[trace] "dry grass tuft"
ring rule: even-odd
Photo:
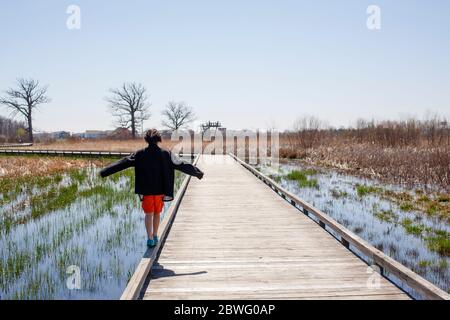
[[[74,158],[66,157],[26,156],[0,156],[0,179],[5,178],[16,178],[28,176],[40,176],[44,175],[64,172],[70,169],[78,169],[93,166],[103,166],[111,161],[111,159]]]

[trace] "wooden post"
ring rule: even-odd
[[[384,269],[381,265],[377,264],[375,264],[379,269],[379,271],[380,275],[384,275]]]
[[[348,249],[350,244],[349,243],[347,240],[342,237],[341,238],[341,243]]]

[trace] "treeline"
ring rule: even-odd
[[[20,142],[26,135],[26,127],[24,123],[10,119],[0,116],[0,143],[11,142]]]
[[[429,146],[437,146],[449,143],[450,133],[447,120],[442,117],[437,116],[424,120],[410,119],[402,121],[382,121],[378,122],[372,121],[368,122],[363,120],[358,121],[357,127],[354,131],[354,136],[358,142],[364,142],[377,143],[381,145],[390,147],[403,146],[421,146],[425,144]]]
[[[296,121],[293,130],[286,131],[283,135],[285,142],[294,148],[312,148],[316,146],[334,144],[338,142],[357,143],[367,143],[387,147],[400,147],[413,146],[417,147],[430,146],[428,147],[450,145],[450,127],[448,121],[445,117],[435,115],[424,120],[411,118],[404,120],[392,121],[358,120],[355,127],[338,129],[329,127],[322,121],[314,117],[303,117]]]

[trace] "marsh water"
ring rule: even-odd
[[[285,188],[324,212],[353,232],[389,256],[411,269],[447,292],[450,290],[450,262],[448,248],[450,227],[448,221],[434,211],[426,213],[402,202],[391,200],[387,195],[401,195],[409,199],[413,198],[417,190],[413,191],[398,185],[391,185],[372,179],[367,179],[347,174],[340,173],[331,169],[308,166],[298,161],[284,161],[276,170],[272,167],[258,166],[258,170],[270,176]],[[448,197],[441,200],[448,201]]]
[[[88,168],[35,178],[23,183],[11,186],[8,191],[0,194],[0,299],[118,299],[146,249],[146,237],[139,198],[134,193],[134,171],[130,169],[102,180],[98,174],[99,168],[92,166]],[[176,174],[176,190],[183,179],[183,174]],[[164,211],[168,208],[167,202]]]

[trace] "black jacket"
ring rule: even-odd
[[[191,164],[185,162],[169,151],[160,148],[155,144],[151,144],[146,148],[138,151],[118,161],[111,164],[100,171],[101,177],[106,177],[130,167],[135,167],[135,193],[141,195],[164,195],[164,201],[173,201],[175,169],[192,176],[195,176],[200,179],[203,177],[203,172],[199,169]]]

